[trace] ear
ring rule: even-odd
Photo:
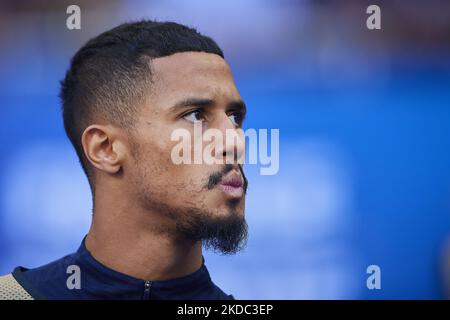
[[[119,129],[109,125],[101,125],[95,124],[86,128],[83,133],[81,140],[85,155],[91,164],[96,168],[108,174],[115,174],[121,169],[123,161],[126,155],[126,150],[120,138]]]

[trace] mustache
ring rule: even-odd
[[[224,176],[234,169],[238,170],[241,174],[243,178],[244,182],[243,184],[244,192],[245,194],[247,192],[248,182],[243,170],[242,165],[228,164],[226,164],[222,170],[218,172],[212,173],[208,178],[208,180],[205,187],[209,190],[213,189],[216,186],[221,182]]]

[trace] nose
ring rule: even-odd
[[[243,131],[241,128],[236,128],[235,124],[230,120],[229,116],[224,112],[216,121],[215,128],[221,131],[223,137],[222,141],[216,141],[217,143],[215,147],[215,156],[223,158],[223,163],[230,164],[242,164],[244,160],[245,156],[245,139]]]

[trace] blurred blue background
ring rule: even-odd
[[[249,108],[247,128],[280,128],[280,172],[274,176],[260,176],[258,166],[247,166],[246,171],[250,182],[246,213],[250,228],[249,244],[243,252],[231,257],[206,253],[206,262],[214,281],[227,292],[241,299],[445,299],[445,284],[450,271],[445,266],[450,225],[450,1],[291,1],[285,0],[237,1],[16,1],[0,3],[0,199],[0,274],[8,273],[17,265],[35,267],[75,251],[89,227],[91,212],[89,187],[62,126],[58,89],[72,55],[88,39],[120,23],[145,17],[174,21],[196,27],[203,33],[212,36],[222,47],[234,73],[237,85]],[[67,30],[66,9],[70,3],[81,6],[81,30]],[[381,6],[381,30],[368,30],[366,8],[370,3]],[[381,267],[381,290],[368,290],[366,268],[373,263]]]

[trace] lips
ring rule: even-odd
[[[241,177],[239,176],[234,175],[230,177],[223,179],[221,183],[219,184],[224,185],[225,185],[237,188],[242,187],[243,187],[243,182]]]
[[[244,193],[243,186],[244,185],[242,176],[238,173],[237,172],[233,172],[228,175],[222,179],[221,183],[218,186],[223,192],[232,197],[242,197]]]

